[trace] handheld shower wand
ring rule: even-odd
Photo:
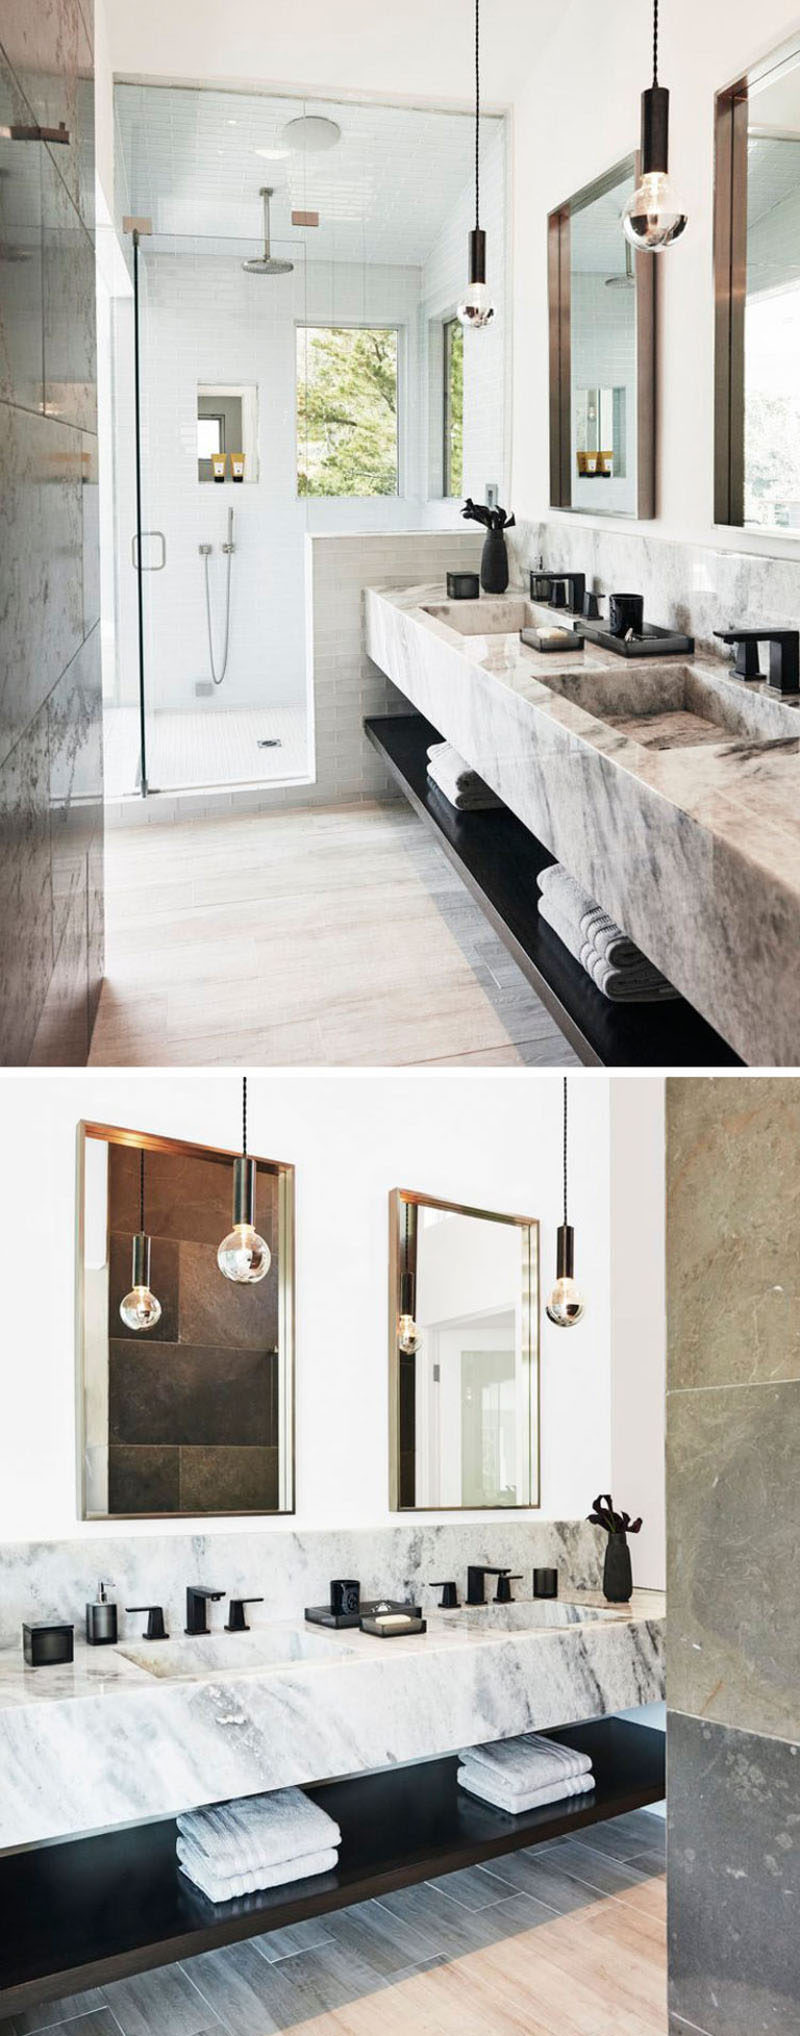
[[[201,545],[200,550],[204,564],[206,609],[210,665],[213,683],[217,686],[221,685],[226,673],[229,651],[231,576],[231,561],[235,546],[233,540],[233,507],[228,508],[228,537],[222,548],[223,554],[227,556],[225,622],[223,658],[220,673],[216,670],[214,656],[208,559],[211,549],[210,545]]]

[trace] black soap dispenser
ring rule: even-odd
[[[105,1582],[99,1581],[97,1602],[86,1604],[86,1640],[89,1645],[107,1645],[116,1643],[118,1636],[118,1613],[116,1604],[107,1601]]]

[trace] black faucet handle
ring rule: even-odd
[[[499,1604],[514,1603],[511,1587],[512,1582],[522,1580],[521,1574],[512,1574],[507,1571],[503,1571],[499,1573],[495,1602]]]
[[[800,630],[763,627],[752,629],[745,628],[713,632],[718,639],[736,647],[734,669],[737,675],[749,679],[761,678],[758,648],[761,642],[769,645],[769,684],[774,691],[792,695],[800,694]]]
[[[263,1596],[238,1597],[231,1596],[229,1606],[229,1616],[224,1629],[228,1632],[242,1632],[250,1630],[245,1617],[245,1607],[251,1604],[264,1602]]]
[[[128,1613],[147,1613],[147,1625],[142,1637],[149,1641],[165,1640],[169,1638],[165,1625],[164,1614],[161,1605],[132,1605],[125,1608]]]
[[[734,670],[738,676],[748,679],[760,679],[759,638],[746,631],[730,631],[714,630],[714,637],[735,649]]]
[[[454,1609],[459,1608],[459,1601],[456,1583],[451,1580],[430,1580],[430,1587],[442,1589],[442,1597],[440,1603],[440,1609]]]

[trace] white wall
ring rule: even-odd
[[[535,520],[548,512],[548,342],[546,214],[639,145],[639,94],[649,82],[651,12],[644,0],[604,0],[600,27],[596,0],[572,0],[557,11],[557,25],[543,54],[536,53],[533,23],[520,48],[521,89],[515,96],[514,496],[517,512]],[[717,542],[738,549],[792,550],[787,540],[724,532],[713,526],[713,264],[714,94],[800,26],[797,0],[764,0],[756,11],[747,0],[672,1],[662,11],[660,80],[671,89],[671,169],[690,219],[683,240],[659,261],[659,533]]]
[[[611,1312],[611,1368],[612,1490],[616,1506],[644,1519],[641,1534],[630,1541],[635,1580],[640,1586],[664,1590],[666,1583],[664,1439],[666,1339],[665,1252],[665,1081],[659,1077],[621,1076],[610,1082]]]
[[[545,1293],[553,1277],[556,1226],[560,1216],[561,1078],[525,1073],[333,1075],[288,1072],[251,1078],[249,1115],[252,1150],[297,1164],[297,1519],[300,1526],[365,1526],[389,1523],[387,1450],[388,1192],[394,1186],[415,1187],[441,1197],[536,1216],[542,1220],[542,1277]],[[0,1094],[0,1130],[6,1162],[0,1189],[0,1284],[4,1297],[4,1386],[0,1444],[0,1539],[67,1536],[75,1532],[74,1359],[75,1138],[81,1116],[227,1147],[236,1141],[240,1107],[240,1081],[229,1074],[7,1073]],[[574,1332],[559,1332],[542,1320],[542,1515],[553,1518],[582,1516],[610,1479],[609,1080],[586,1074],[573,1079],[571,1116],[570,1214],[577,1230],[578,1272],[588,1300],[586,1319]],[[120,1534],[137,1533],[137,1525],[124,1522]]]

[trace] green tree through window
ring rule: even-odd
[[[464,406],[463,349],[463,328],[456,317],[446,321],[444,327],[444,484],[443,493],[447,498],[460,496],[463,491],[463,428]]]
[[[298,494],[302,496],[373,496],[398,494],[398,333],[392,328],[346,328],[304,326],[297,329]]]

